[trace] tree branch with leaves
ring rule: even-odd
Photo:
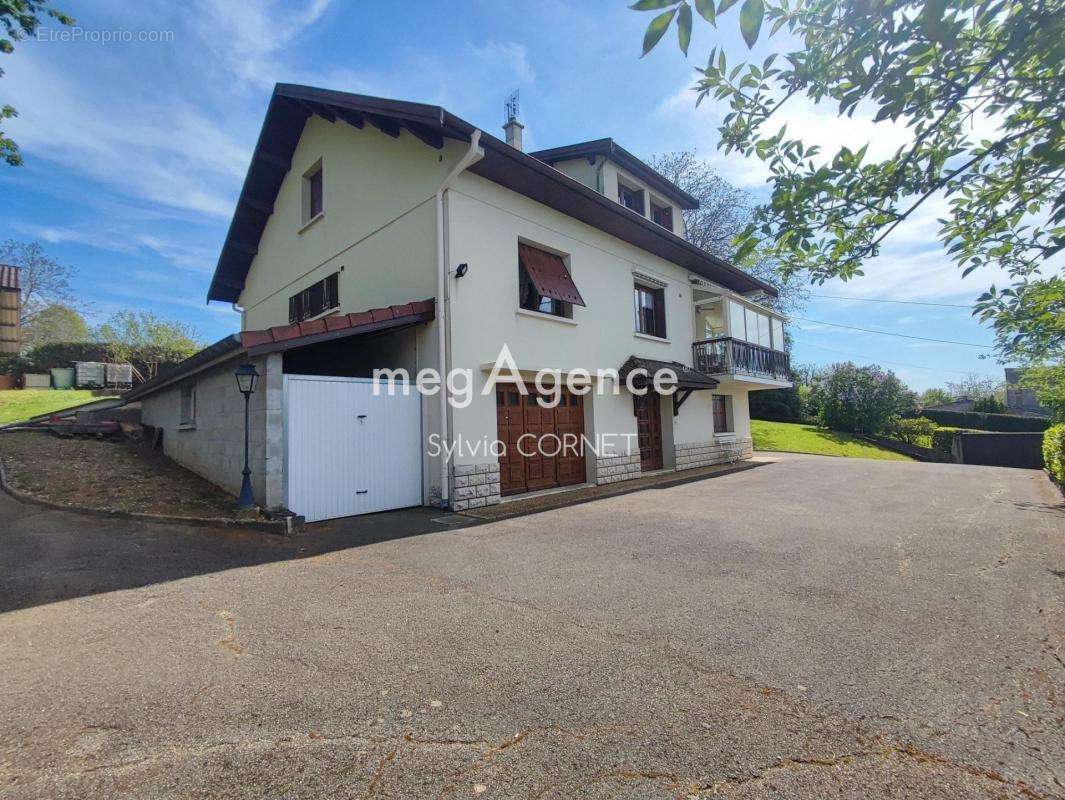
[[[1065,351],[1060,319],[1065,317],[1065,287],[1060,277],[1060,253],[1065,243],[1065,54],[1065,4],[1060,0],[811,0],[745,0],[739,8],[739,30],[748,47],[783,31],[792,43],[760,62],[732,63],[721,46],[712,48],[695,87],[696,104],[710,99],[729,106],[719,129],[721,150],[759,158],[769,166],[772,195],[736,239],[738,260],[758,248],[771,248],[785,275],[807,274],[813,282],[857,277],[895,230],[934,197],[945,198],[950,212],[939,221],[941,242],[964,276],[987,265],[1005,270],[1011,283],[1006,289],[993,286],[975,303],[974,314],[994,327],[999,357],[1016,360],[1061,360]],[[817,144],[788,135],[787,124],[778,124],[780,109],[794,96],[834,105],[838,115],[870,114],[875,122],[906,126],[912,139],[885,160],[870,160],[867,146],[822,155]],[[641,0],[630,7],[638,11],[658,10],[643,38],[644,55],[656,46],[675,20],[680,50],[689,52],[694,14],[715,28],[739,0]]]

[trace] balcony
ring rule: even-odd
[[[751,376],[783,381],[790,381],[790,358],[788,353],[774,350],[728,337],[717,337],[693,343],[693,365],[696,370],[711,375],[730,375]]]

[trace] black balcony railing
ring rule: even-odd
[[[693,362],[695,369],[707,374],[743,374],[773,378],[779,380],[788,380],[790,375],[790,361],[789,354],[728,337],[717,337],[693,343]]]

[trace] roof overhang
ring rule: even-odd
[[[593,159],[598,156],[612,160],[663,196],[675,202],[683,209],[691,210],[699,207],[700,201],[646,163],[619,145],[611,137],[586,142],[531,152],[531,156],[552,165],[564,161],[579,158]]]
[[[633,376],[630,383],[639,388],[646,388],[652,386],[655,377],[660,371],[667,370],[672,371],[677,377],[676,382],[670,382],[670,386],[680,390],[689,390],[714,389],[720,384],[717,380],[678,362],[653,359],[640,357],[633,355],[619,369],[619,377],[625,381],[634,370],[643,370],[643,374]]]
[[[208,300],[237,302],[282,182],[291,165],[291,159],[307,119],[312,113],[332,122],[341,121],[359,129],[370,125],[395,138],[404,130],[431,147],[442,148],[445,139],[468,141],[475,127],[438,106],[384,99],[289,84],[276,85],[208,292]],[[539,159],[483,132],[480,141],[486,156],[468,169],[474,173],[740,293],[757,291],[776,296],[774,287],[706,252],[646,218],[573,179]]]
[[[142,399],[165,388],[202,372],[240,357],[252,358],[357,336],[394,330],[430,321],[435,317],[435,301],[431,299],[344,315],[337,314],[302,323],[232,334],[205,348],[164,373],[128,392],[124,398],[127,403]]]

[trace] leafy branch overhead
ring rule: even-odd
[[[48,8],[48,0],[0,0],[0,54],[11,54],[14,49],[14,42],[33,35],[40,24],[42,16],[50,17],[64,25],[73,25],[75,20],[57,9]],[[12,166],[22,165],[22,158],[17,144],[0,129],[0,158]],[[19,116],[16,109],[8,104],[0,104],[0,122]],[[5,72],[0,69],[0,78]]]
[[[995,327],[1000,356],[1040,360],[1065,356],[1065,336],[1058,321],[1065,316],[1065,286],[1059,275],[1065,228],[1065,1],[1051,0],[746,0],[739,4],[738,27],[749,48],[780,33],[780,45],[763,60],[734,63],[721,46],[713,48],[696,84],[697,103],[709,98],[729,107],[719,128],[721,149],[761,159],[770,169],[772,195],[737,241],[739,259],[767,241],[788,273],[808,271],[813,281],[855,277],[897,228],[933,199],[944,207],[939,233],[947,255],[966,274],[990,265],[1009,275],[1009,287],[992,288],[977,301],[975,313]],[[839,116],[868,115],[878,123],[909,129],[909,141],[884,160],[871,160],[866,146],[822,154],[817,143],[790,136],[779,111],[796,96],[834,105]],[[686,54],[691,40],[692,4],[701,19],[717,28],[739,0],[639,0],[632,9],[657,12],[644,36],[644,55],[657,45],[675,19],[680,47]]]

